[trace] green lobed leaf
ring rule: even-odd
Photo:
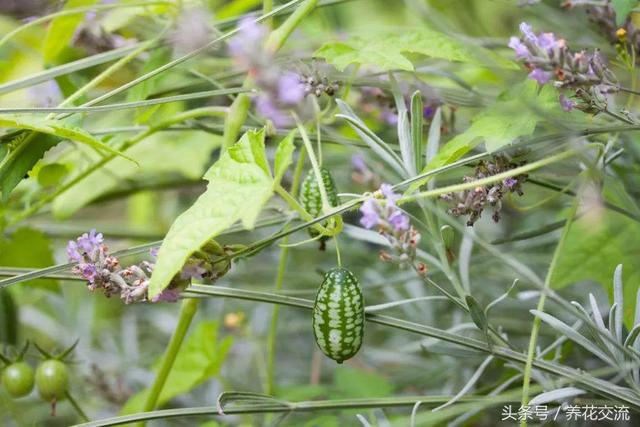
[[[178,354],[173,366],[160,395],[157,406],[162,406],[170,400],[175,397],[189,392],[211,378],[218,375],[222,366],[233,343],[233,336],[228,336],[223,339],[219,339],[219,326],[217,321],[204,321],[197,325]],[[141,411],[147,396],[148,390],[144,390],[131,397],[122,409],[121,414],[129,414]],[[156,362],[156,366],[160,364],[160,359]]]
[[[181,214],[173,223],[160,248],[149,288],[150,297],[157,295],[169,284],[175,274],[179,272],[190,255],[216,236],[239,220],[247,230],[252,228],[263,206],[272,195],[274,182],[266,158],[264,142],[264,130],[246,132],[237,143],[229,148],[207,172],[204,177],[209,183],[207,189],[188,210]]]
[[[426,28],[404,28],[400,30],[386,30],[359,36],[352,36],[346,41],[336,41],[326,43],[316,51],[314,55],[325,59],[341,71],[352,64],[375,66],[385,71],[394,70],[414,71],[414,66],[407,54],[415,54],[452,61],[465,62],[480,65],[498,65],[513,68],[514,64],[501,58],[489,51],[479,46],[472,46],[467,42],[460,41],[446,34]]]
[[[638,0],[612,0],[611,5],[615,11],[616,17],[616,24],[619,26],[623,24],[627,18],[629,14],[638,4]]]
[[[64,48],[68,46],[72,40],[77,27],[84,19],[84,15],[80,14],[75,14],[71,15],[58,17],[52,20],[49,26],[47,33],[43,42],[43,55],[45,63],[50,63],[55,61]],[[63,10],[85,6],[89,6],[96,3],[99,0],[68,0],[65,4]]]
[[[117,189],[126,188],[126,183],[149,177],[161,176],[169,174],[178,174],[193,180],[199,180],[209,160],[211,152],[221,144],[221,137],[198,131],[182,131],[180,132],[162,132],[150,136],[126,151],[127,155],[137,160],[140,167],[122,158],[114,158],[103,167],[96,170],[54,199],[53,204],[53,212],[59,218],[66,218],[103,195]]]

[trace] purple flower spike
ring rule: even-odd
[[[536,81],[541,85],[547,84],[546,83],[550,80],[552,76],[552,72],[545,71],[539,68],[536,68],[527,76],[531,79]]]
[[[562,110],[566,112],[569,112],[577,105],[576,102],[570,99],[563,94],[561,94],[559,98],[559,100]]]
[[[514,36],[510,38],[510,42],[507,46],[515,50],[516,58],[521,59],[530,58],[530,53],[528,49],[525,44],[520,41],[520,39]]]
[[[281,77],[278,82],[278,97],[281,102],[291,105],[295,105],[301,102],[305,96],[305,91],[298,75],[289,71]]]
[[[380,217],[378,212],[376,200],[372,199],[367,199],[360,208],[360,212],[364,215],[359,222],[366,228],[371,229],[378,225],[380,221]]]

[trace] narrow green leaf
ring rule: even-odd
[[[411,101],[411,132],[413,151],[413,156],[415,163],[415,170],[420,172],[423,168],[423,130],[422,132],[423,124],[423,103],[421,91],[416,91],[413,95]]]
[[[476,299],[472,295],[467,295],[465,298],[469,311],[471,317],[476,326],[482,331],[486,333],[488,329],[488,322],[484,310],[480,306]]]
[[[45,63],[50,63],[55,61],[64,48],[68,46],[71,41],[78,26],[84,19],[84,15],[79,14],[75,15],[61,16],[52,20],[49,26],[47,34],[43,42],[43,54]],[[96,4],[97,0],[68,0],[65,4],[63,10]]]
[[[229,148],[204,176],[209,182],[207,189],[192,206],[175,220],[167,234],[160,249],[149,287],[150,298],[161,292],[181,269],[189,256],[207,242],[240,220],[245,227],[249,229],[253,227],[262,207],[273,194],[273,180],[268,167],[264,145],[264,130],[246,132],[237,144]]]
[[[0,127],[21,129],[34,131],[54,136],[63,139],[67,139],[85,144],[95,149],[104,151],[121,156],[135,163],[134,160],[115,149],[93,137],[92,135],[80,128],[53,120],[42,120],[24,117],[0,116]],[[35,142],[31,141],[30,144]]]
[[[14,346],[18,345],[18,335],[19,319],[18,314],[19,306],[15,303],[10,290],[0,291],[0,344]]]

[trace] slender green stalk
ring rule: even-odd
[[[274,394],[275,360],[276,347],[277,327],[279,311],[279,305],[275,305],[272,313],[267,342],[267,357],[266,382],[265,393],[269,395]],[[283,244],[280,251],[279,261],[275,285],[275,291],[279,292],[282,288],[284,281],[289,250],[288,244],[288,235],[282,241]],[[291,190],[295,195],[297,193],[303,169],[305,157],[305,150],[300,149],[298,159],[294,172]]]
[[[464,183],[426,191],[403,197],[397,202],[401,204],[425,198],[433,198],[448,193],[461,191],[498,182],[507,178],[522,174],[565,159],[573,156],[577,154],[577,150],[567,150],[529,164],[494,175],[484,178]]]
[[[286,21],[270,34],[266,44],[267,49],[275,52],[281,48],[290,35],[302,21],[306,17],[314,10],[318,3],[318,0],[306,0],[288,17]]]
[[[263,14],[267,14],[270,13],[273,9],[273,0],[263,0]],[[271,17],[266,20],[265,19],[265,24],[269,27],[273,27],[273,18]]]
[[[578,207],[578,200],[575,198],[572,208],[569,213],[568,217],[561,236],[552,258],[545,280],[536,309],[540,312],[544,311],[545,304],[548,291],[551,285],[551,281],[560,255],[563,251],[564,245]],[[524,372],[522,392],[521,407],[527,407],[529,400],[529,393],[531,374],[539,332],[541,325],[541,321],[540,317],[536,316],[533,322],[528,349]],[[521,427],[527,427],[527,422],[526,417],[523,417],[520,423]]]
[[[65,391],[65,395],[69,402],[77,413],[81,419],[81,420],[85,422],[89,422],[90,420],[74,398],[73,397],[69,391]]]
[[[183,341],[186,335],[193,318],[197,311],[199,303],[199,299],[185,299],[182,304],[178,322],[165,352],[158,372],[154,382],[147,396],[143,407],[143,411],[149,411],[154,410],[166,381],[170,373]],[[144,422],[137,425],[140,427],[144,426]]]

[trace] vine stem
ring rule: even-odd
[[[160,396],[162,390],[170,373],[183,341],[199,305],[199,299],[194,298],[192,299],[185,299],[182,303],[178,322],[171,338],[168,346],[163,356],[159,371],[147,396],[143,407],[143,411],[150,411],[154,410]],[[142,422],[136,426],[142,427],[146,424]]]
[[[554,252],[540,295],[536,310],[543,313],[547,295],[551,284],[551,280],[560,255],[563,249],[578,207],[578,199],[575,199],[568,215],[566,223],[559,241]],[[529,402],[529,393],[533,363],[541,322],[540,317],[536,316],[533,322],[524,370],[521,405],[523,407],[527,406]],[[520,423],[520,427],[527,427],[527,421],[524,416]]]
[[[273,309],[269,329],[267,340],[267,358],[266,381],[265,394],[272,395],[274,391],[274,382],[276,343],[278,317],[279,315],[279,305],[275,305]],[[281,246],[278,268],[275,285],[276,292],[281,290],[283,285],[289,251],[289,247],[287,245],[289,236],[283,237],[283,246]],[[301,149],[298,158],[294,172],[291,190],[294,195],[298,190],[304,165],[305,157],[305,150]],[[285,229],[290,228],[287,225]]]
[[[85,422],[89,422],[90,420],[86,414],[79,405],[68,390],[66,391],[65,392],[65,396],[74,409],[78,414],[80,416],[81,420]]]

